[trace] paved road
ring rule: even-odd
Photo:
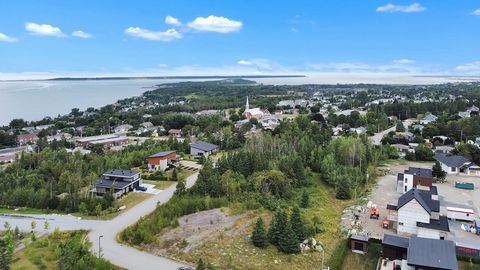
[[[396,127],[396,126],[390,128],[375,134],[374,135],[370,137],[374,145],[381,145],[381,141],[383,137],[387,134],[392,131],[395,131]],[[403,121],[403,123],[406,129],[412,124],[414,120],[411,119],[407,119]]]
[[[122,214],[111,220],[102,222],[93,228],[89,234],[89,239],[93,244],[92,251],[98,253],[98,248],[99,236],[103,236],[101,239],[101,252],[103,257],[109,260],[114,264],[129,269],[160,269],[173,270],[183,265],[166,258],[156,256],[149,253],[140,251],[132,247],[118,243],[116,240],[116,235],[130,225],[134,224],[142,217],[154,211],[158,203],[164,203],[171,198],[175,190],[174,185],[151,197]],[[187,187],[191,187],[197,179],[199,173],[195,173],[187,178]]]
[[[156,256],[116,242],[116,236],[127,227],[137,222],[140,218],[149,214],[154,211],[159,203],[161,204],[166,202],[172,197],[176,187],[173,185],[168,188],[126,211],[122,214],[111,220],[106,221],[88,220],[82,220],[73,216],[65,215],[0,215],[0,225],[9,222],[12,227],[18,226],[23,231],[31,231],[31,222],[35,220],[37,224],[36,230],[40,233],[51,232],[56,228],[63,230],[73,230],[86,229],[91,231],[88,236],[92,244],[92,252],[98,253],[98,248],[99,236],[103,236],[101,239],[101,246],[102,256],[110,261],[114,264],[127,269],[151,269],[174,270],[184,264],[165,258]],[[198,172],[186,178],[187,188],[192,187],[198,177]],[[49,227],[46,231],[43,226],[44,226],[44,221],[48,219]],[[192,167],[200,167],[200,165],[191,163]]]

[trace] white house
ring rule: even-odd
[[[119,134],[123,134],[129,132],[127,131],[133,128],[133,126],[128,124],[122,124],[124,125],[120,125],[116,127],[114,131],[115,131],[115,133]]]
[[[399,198],[396,206],[389,205],[387,209],[396,209],[397,213],[397,232],[402,233],[415,234],[422,237],[437,239],[446,239],[446,232],[449,232],[448,219],[445,217],[439,215],[440,209],[440,205],[438,198],[436,187],[432,187],[428,190],[422,190],[414,188],[405,193]]]
[[[480,176],[480,167],[471,161],[462,156],[455,155],[449,156],[442,154],[436,154],[435,159],[441,164],[442,170],[449,174],[460,174],[468,176]]]
[[[422,119],[420,121],[421,124],[425,125],[436,121],[438,117],[432,114],[429,114],[427,115]]]

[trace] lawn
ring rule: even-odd
[[[19,207],[17,208],[0,208],[0,214],[46,214],[50,213],[50,212],[44,209],[38,209],[23,207]],[[15,209],[18,209],[18,211],[15,211]]]
[[[176,181],[164,181],[148,180],[144,180],[144,183],[149,184],[150,184],[154,185],[156,189],[164,190],[165,189],[177,183]]]
[[[475,264],[468,262],[463,261],[459,261],[459,270],[480,270],[480,264]]]
[[[152,194],[145,193],[141,192],[131,192],[121,198],[114,203],[114,207],[118,209],[118,208],[122,206],[126,206],[126,209],[120,211],[112,212],[114,213],[104,211],[101,216],[93,216],[85,215],[79,212],[73,213],[74,216],[77,216],[86,219],[106,220],[112,219],[122,213],[126,210],[131,208],[140,203],[146,199],[152,196]]]
[[[349,250],[345,259],[343,263],[343,269],[350,269],[367,270],[376,269],[377,263],[381,255],[382,245],[379,243],[369,243],[368,250],[367,254],[360,254],[354,253]]]

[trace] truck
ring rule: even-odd
[[[473,222],[475,219],[475,212],[471,209],[464,208],[450,207],[446,207],[447,211],[447,218],[454,220],[458,220],[467,221]]]

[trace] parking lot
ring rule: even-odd
[[[401,163],[389,164],[384,168],[389,172],[384,176],[380,177],[376,186],[371,193],[367,200],[375,204],[380,211],[380,216],[379,220],[371,219],[366,204],[360,206],[356,206],[347,210],[342,220],[342,225],[344,229],[352,228],[353,213],[358,214],[358,224],[353,227],[357,230],[366,232],[372,237],[382,239],[384,233],[396,234],[395,228],[386,229],[382,228],[382,219],[388,215],[387,204],[397,204],[398,199],[402,194],[396,192],[397,174],[411,167],[427,168],[431,168],[434,163],[402,162]],[[449,175],[445,183],[436,183],[441,207],[440,210],[441,215],[447,215],[447,206],[473,209],[478,216],[480,208],[480,178],[476,177]],[[480,246],[480,237],[464,231],[460,229],[461,224],[466,222],[449,221],[450,233],[448,238],[455,241],[476,246]],[[455,181],[470,182],[475,184],[475,190],[464,190],[455,188]]]

